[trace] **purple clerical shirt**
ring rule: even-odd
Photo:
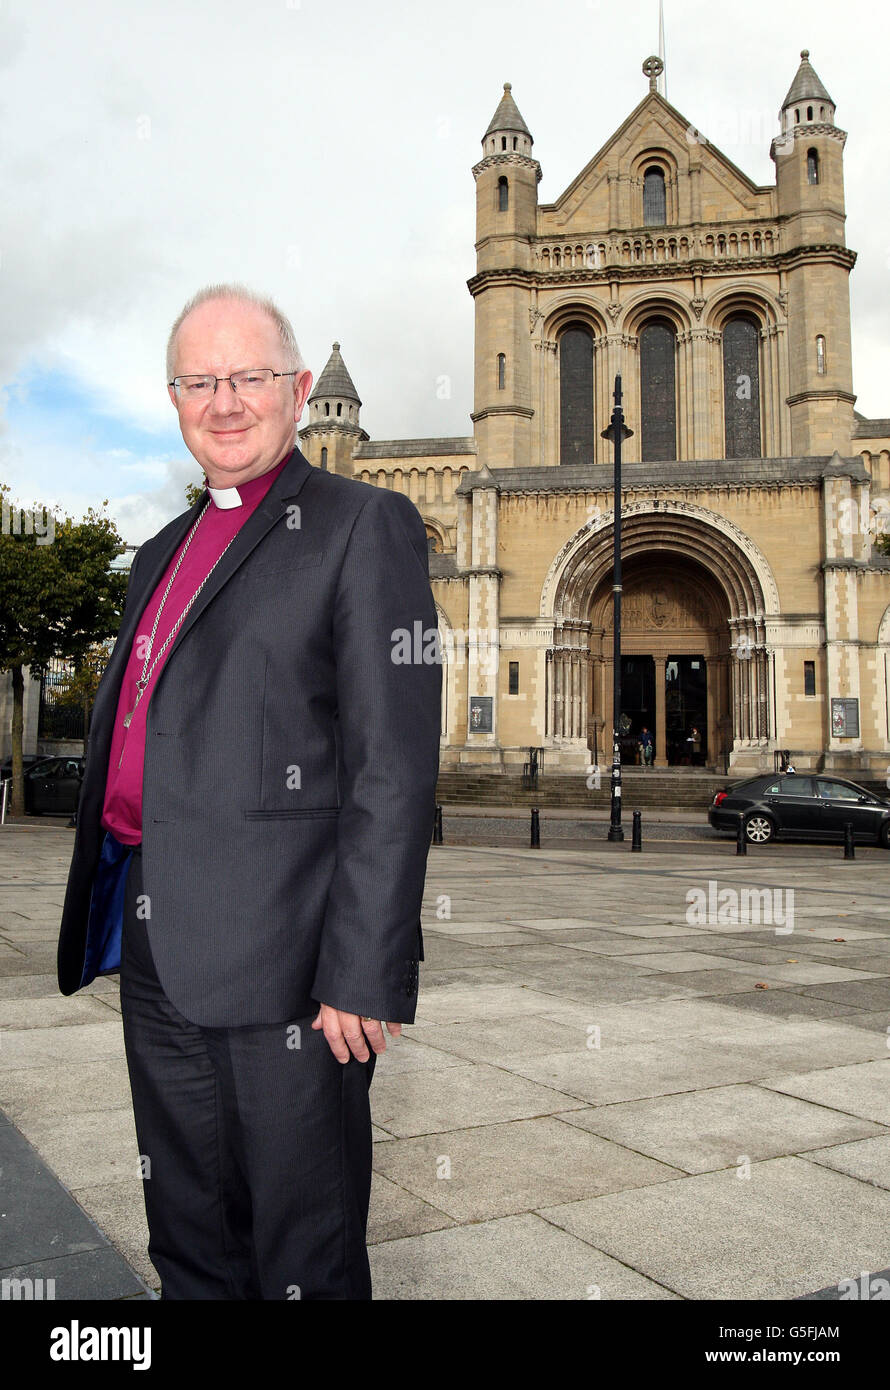
[[[157,609],[182,548],[180,544],[142,613],[122,680],[109,757],[109,763],[101,825],[123,844],[136,845],[142,841],[142,793],[147,713],[153,689],[175,643],[175,638],[155,667],[149,683],[133,713],[129,728],[124,728],[124,716],[135,708],[137,678],[141,675],[148,642]],[[290,456],[290,452],[276,467],[236,487],[242,505],[223,509],[212,500],[195,533],[167,597],[154,638],[149,667],[187,603],[227,545],[263,499]]]

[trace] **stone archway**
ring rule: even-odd
[[[733,523],[693,503],[652,501],[631,504],[623,514],[622,538],[623,576],[631,616],[622,650],[662,660],[697,654],[713,667],[708,681],[706,746],[711,763],[725,753],[732,767],[767,767],[774,738],[769,655],[766,643],[766,617],[779,614],[778,590],[763,553]],[[603,754],[602,729],[611,734],[611,626],[612,517],[602,516],[567,542],[551,566],[543,588],[541,614],[553,622],[553,643],[547,654],[547,742],[566,766]]]

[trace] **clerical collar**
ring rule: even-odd
[[[246,504],[251,507],[265,495],[292,455],[293,450],[289,450],[276,466],[262,474],[249,479],[238,486],[216,487],[205,484],[213,502],[218,509],[225,510],[237,508]]]
[[[208,485],[207,489],[217,507],[224,510],[239,507],[243,505],[241,496],[237,487],[228,487],[216,488]]]

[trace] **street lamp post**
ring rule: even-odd
[[[620,373],[615,377],[614,402],[610,426],[602,432],[601,437],[612,440],[614,447],[614,558],[613,581],[613,750],[612,755],[609,841],[624,841],[624,834],[621,823],[621,796],[622,792],[620,734],[621,702],[621,608],[622,586],[621,551],[621,457],[623,441],[634,433],[624,423],[621,377]]]

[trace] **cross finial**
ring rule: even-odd
[[[656,55],[651,55],[646,59],[642,65],[642,71],[649,79],[649,88],[650,92],[657,92],[657,81],[664,69],[664,64],[661,58]]]

